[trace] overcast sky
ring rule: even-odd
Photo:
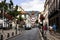
[[[14,4],[14,5],[18,5],[22,7],[25,11],[43,11],[44,9],[44,4],[45,0],[12,0]],[[10,0],[7,0],[8,4]],[[1,1],[2,0],[0,0],[0,1]]]

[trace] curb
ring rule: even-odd
[[[17,35],[7,38],[6,40],[13,38],[19,35],[20,35],[22,34],[17,34]]]
[[[8,38],[6,40],[13,38],[19,35],[22,36],[20,35],[24,32],[21,33],[16,35]]]
[[[44,40],[43,36],[42,38],[41,30],[39,28],[39,32],[42,40]]]

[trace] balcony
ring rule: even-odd
[[[50,18],[58,14],[58,10],[53,10],[53,11],[49,13],[51,14],[48,14],[49,19]]]

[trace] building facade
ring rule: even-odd
[[[47,4],[48,6],[48,13],[49,25],[53,26],[51,25],[56,24],[57,28],[57,31],[60,32],[59,29],[60,31],[60,10],[59,12],[60,8],[60,0],[46,0],[45,5]],[[45,10],[46,10],[46,9],[45,8]]]
[[[43,10],[44,13],[43,14],[45,18],[44,21],[44,25],[47,24],[47,28],[49,26],[48,15],[48,0],[46,0],[44,6],[44,12]]]
[[[5,40],[11,37],[13,37],[19,34],[23,31],[17,29],[17,25],[19,25],[17,24],[17,20],[15,20],[13,16],[8,14],[8,11],[7,10],[5,10],[0,7],[0,40]],[[9,3],[7,3],[7,6],[8,6],[8,10],[10,10],[11,11],[15,9],[13,7],[9,9]],[[19,9],[20,12],[22,9],[19,7],[18,9]],[[1,4],[1,3],[0,3]],[[1,5],[0,5],[1,6]],[[20,10],[21,9],[21,10]],[[13,17],[13,18],[12,17]],[[4,25],[4,26],[3,26]]]

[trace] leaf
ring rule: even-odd
[[[12,0],[10,0],[11,5],[13,5],[13,4]]]

